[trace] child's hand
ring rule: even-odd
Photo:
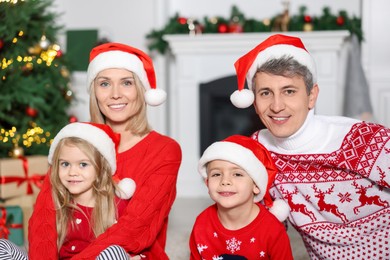
[[[130,256],[129,254],[129,259],[132,260],[141,260],[146,258],[147,257],[141,254],[140,255]]]

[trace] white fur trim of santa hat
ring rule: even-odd
[[[54,138],[49,150],[48,159],[49,164],[52,165],[54,153],[60,141],[65,138],[72,137],[76,137],[84,140],[93,145],[106,160],[109,163],[113,176],[116,171],[116,163],[117,149],[120,139],[120,135],[113,132],[109,125],[83,122],[75,122],[67,125],[60,130]],[[118,183],[118,185],[121,190],[117,195],[123,199],[131,198],[135,190],[135,182],[129,178],[125,178]]]
[[[247,172],[261,192],[254,197],[254,201],[257,202],[264,200],[266,206],[269,207],[270,212],[277,217],[280,221],[284,221],[287,217],[290,211],[286,202],[282,200],[278,200],[272,201],[268,190],[274,179],[274,175],[276,169],[269,153],[264,146],[251,138],[239,135],[234,135],[224,139],[226,140],[216,142],[210,145],[204,152],[198,163],[198,171],[204,179],[207,179],[207,164],[212,161],[217,160],[225,160],[237,165]],[[268,169],[272,169],[273,173],[271,174]]]
[[[164,90],[156,88],[156,81],[153,63],[150,57],[143,52],[133,47],[127,45],[116,43],[108,43],[95,47],[91,52],[90,61],[87,72],[87,85],[89,90],[92,87],[93,81],[100,72],[106,69],[116,68],[129,70],[137,75],[142,83],[146,91],[145,94],[145,100],[148,105],[157,106],[165,102],[167,94]]]
[[[263,64],[272,59],[277,59],[283,57],[291,57],[302,65],[306,66],[311,73],[313,78],[313,83],[317,83],[317,77],[316,66],[313,58],[306,49],[300,38],[280,34],[276,34],[269,37],[236,61],[234,65],[236,70],[238,84],[238,88],[231,96],[231,100],[232,104],[239,108],[246,108],[253,104],[254,95],[253,92],[253,79],[257,71]],[[251,93],[245,90],[245,80]]]

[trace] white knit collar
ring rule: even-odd
[[[314,111],[310,110],[306,119],[304,123],[300,129],[295,133],[291,136],[286,138],[279,138],[275,137],[268,131],[264,131],[259,135],[260,140],[269,150],[274,151],[279,153],[288,154],[312,152],[316,150],[320,145],[321,140],[319,140],[318,136],[325,137],[327,132],[326,125],[321,124],[321,123],[314,115]]]

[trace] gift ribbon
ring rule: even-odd
[[[45,175],[33,174],[30,177],[28,174],[28,167],[29,169],[27,157],[21,156],[17,159],[21,159],[23,164],[24,175],[26,175],[24,177],[18,176],[1,176],[1,180],[0,183],[3,184],[14,182],[18,182],[17,183],[18,188],[22,183],[27,182],[27,194],[33,194],[33,190],[32,185],[34,184],[36,187],[41,188]]]
[[[0,228],[0,238],[3,238],[8,239],[10,232],[9,228],[21,228],[24,226],[21,224],[12,224],[14,223],[7,224],[6,218],[7,216],[7,209],[3,207],[0,207],[1,209]]]

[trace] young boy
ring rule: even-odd
[[[285,220],[289,212],[287,204],[281,200],[272,201],[268,190],[274,179],[276,168],[268,151],[258,142],[248,137],[237,135],[229,137],[222,141],[216,142],[207,148],[200,159],[198,168],[199,172],[205,180],[211,198],[216,203],[203,211],[196,219],[190,238],[190,248],[191,254],[190,259],[210,259],[214,260],[239,259],[293,259],[288,236],[284,226],[281,222]],[[257,203],[263,200],[263,204]]]

